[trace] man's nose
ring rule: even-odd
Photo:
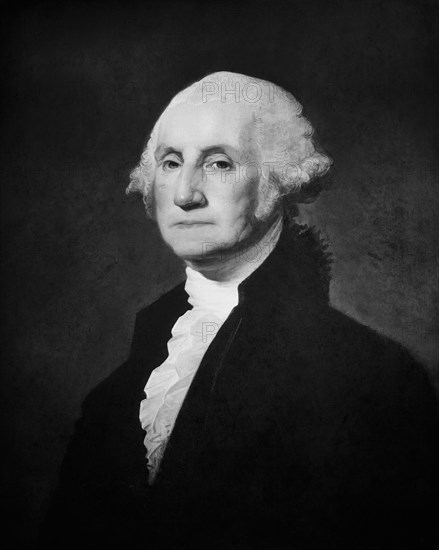
[[[187,166],[182,169],[177,181],[174,196],[174,204],[185,210],[199,207],[205,205],[207,201],[201,189],[201,171]]]

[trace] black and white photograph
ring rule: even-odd
[[[2,274],[2,532],[8,548],[187,550],[437,550],[439,546],[439,303],[438,58],[439,3],[435,0],[307,0],[58,1],[2,2],[2,179],[1,194]]]

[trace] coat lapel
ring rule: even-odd
[[[214,391],[216,382],[238,331],[242,320],[241,311],[239,307],[234,308],[227,319],[221,327],[205,354],[192,382],[181,408],[167,446],[166,451],[155,484],[157,486],[164,482],[174,486],[176,482],[175,476],[180,477],[183,470],[187,476],[191,468],[195,463],[195,458],[199,450],[210,406],[211,398]]]

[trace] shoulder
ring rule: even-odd
[[[353,368],[357,365],[373,370],[376,376],[379,369],[391,375],[396,373],[407,375],[411,372],[420,374],[425,372],[409,351],[401,344],[372,328],[329,306],[319,317],[317,323],[317,330],[319,334],[319,341],[326,352],[331,351],[337,359],[347,361]]]
[[[439,417],[436,393],[427,369],[417,361],[405,347],[386,336],[329,306],[317,323],[315,346],[318,350],[314,353],[320,365],[326,363],[336,380],[344,382],[351,394],[377,404],[381,401],[385,404],[396,406],[399,410],[405,409],[407,412],[424,409],[426,415],[431,415],[437,419]]]
[[[295,370],[290,365],[304,364],[304,375],[311,386],[321,385],[324,391],[331,391],[336,394],[367,399],[379,399],[396,401],[404,399],[419,401],[424,397],[431,403],[434,398],[434,390],[429,373],[404,346],[328,305],[315,307],[311,303],[308,307],[304,307],[299,315],[292,307],[291,313],[282,318],[281,323],[267,329],[275,342],[272,347],[284,356],[285,376],[290,372],[293,379]]]
[[[404,346],[372,328],[329,306],[319,320],[319,327],[326,342],[338,356],[344,357],[352,363],[366,363],[371,366],[377,363],[381,365],[385,364],[388,371],[393,368],[402,369],[417,369],[419,366],[413,356]]]
[[[296,327],[290,325],[292,332],[302,340],[302,350],[307,350],[317,358],[321,354],[334,356],[340,360],[346,360],[352,363],[366,362],[370,365],[375,360],[390,362],[405,363],[414,361],[411,355],[403,346],[372,328],[363,324],[351,317],[328,305],[321,307],[310,306],[302,309],[303,313],[294,320],[300,325]]]
[[[138,312],[136,316],[136,324],[139,324],[148,319],[151,315],[155,315],[159,316],[165,310],[171,309],[187,300],[187,295],[184,289],[185,283],[184,281],[179,284],[160,296],[152,302],[140,310]]]
[[[134,393],[138,397],[142,398],[144,383],[143,379],[148,371],[148,362],[154,362],[154,352],[169,339],[169,331],[172,327],[174,319],[187,302],[183,283],[181,283],[138,312],[136,317],[129,356],[126,361],[112,372],[87,395],[83,403],[83,412],[98,411],[107,406],[109,402],[115,403],[126,400]]]

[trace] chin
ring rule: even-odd
[[[183,228],[173,228],[162,236],[165,241],[175,254],[182,259],[200,259],[204,257],[207,252],[211,252],[213,247],[220,249],[220,247],[213,243],[216,241],[214,232],[208,232],[203,227],[203,231]]]
[[[213,225],[208,225],[201,230],[182,228],[173,228],[165,234],[162,235],[165,241],[179,258],[190,261],[198,261],[202,260],[207,261],[222,258],[226,251],[230,251],[234,250],[239,242],[235,233],[229,234],[232,232],[221,230],[224,229]]]
[[[221,254],[221,248],[216,249],[212,249],[211,243],[201,242],[195,243],[181,243],[172,245],[171,247],[173,251],[177,256],[183,260],[206,260],[210,257],[215,256],[218,254]]]

